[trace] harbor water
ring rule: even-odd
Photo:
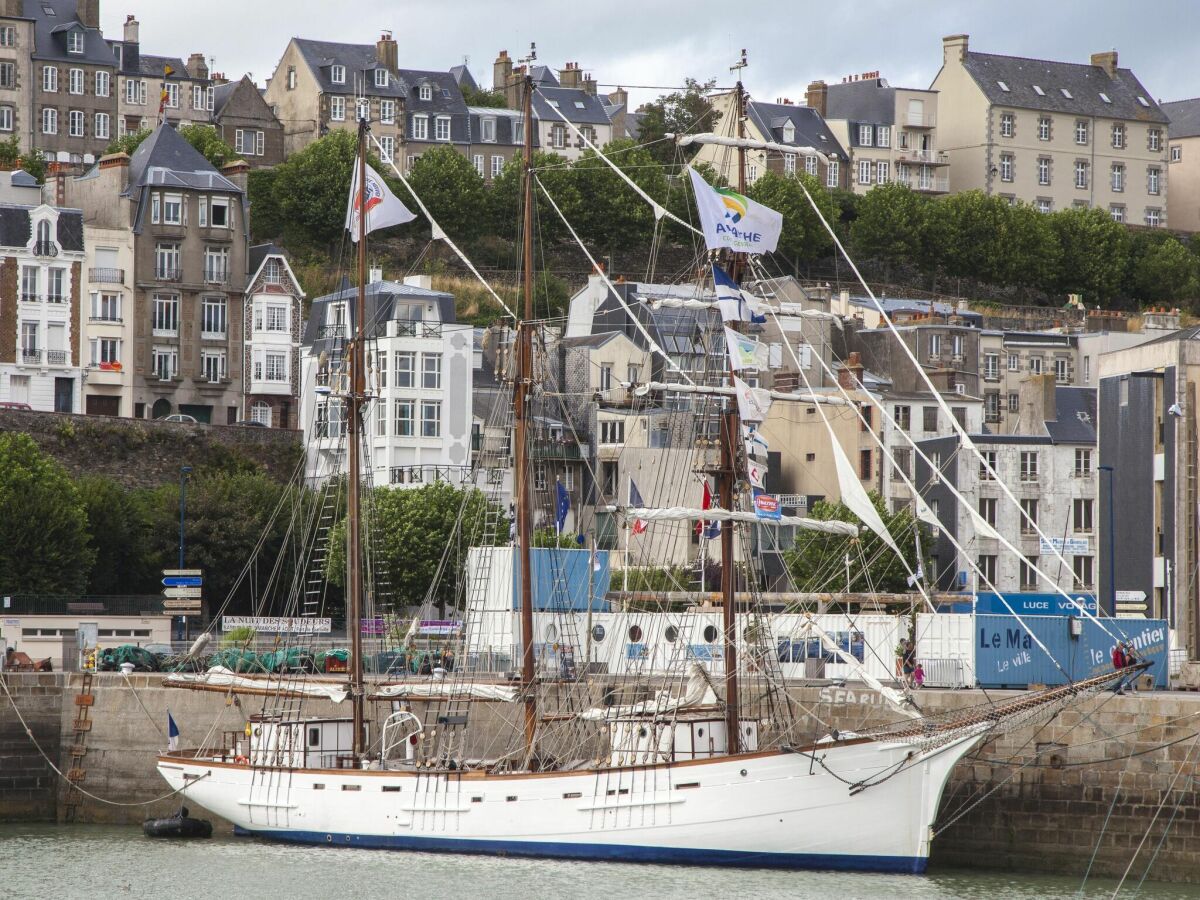
[[[409,896],[513,898],[548,897],[614,897],[697,898],[739,896],[814,898],[911,898],[915,900],[948,900],[954,898],[1053,900],[1112,897],[1118,882],[1092,877],[1080,893],[1082,878],[990,872],[985,870],[935,870],[923,877],[840,873],[755,870],[739,871],[710,868],[546,861],[290,846],[221,834],[210,840],[175,842],[145,838],[138,827],[15,825],[0,825],[0,897],[53,897],[57,900],[108,898],[199,900],[237,896],[265,900],[302,897],[352,897],[363,900]],[[1197,886],[1139,882],[1143,869],[1135,866],[1118,895],[1156,900],[1197,897]]]

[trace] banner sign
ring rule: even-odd
[[[222,616],[222,630],[226,632],[241,628],[250,628],[260,632],[296,634],[311,634],[330,633],[332,629],[332,618],[298,618],[247,616]]]

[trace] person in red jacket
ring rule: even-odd
[[[1123,642],[1118,642],[1114,647],[1112,651],[1112,662],[1114,670],[1119,671],[1123,670],[1128,665]],[[1124,688],[1125,678],[1120,678],[1114,685],[1113,692],[1117,694],[1124,694]]]

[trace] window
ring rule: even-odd
[[[600,426],[601,434],[600,439],[600,443],[606,445],[616,445],[623,444],[625,439],[625,423],[621,421],[601,421]]]
[[[1078,120],[1075,125],[1075,143],[1078,145],[1088,145],[1088,136],[1089,126],[1087,121],[1083,120]]]
[[[264,401],[254,401],[250,407],[250,420],[257,422],[269,427],[271,426],[271,407]]]
[[[1161,169],[1157,167],[1149,167],[1147,170],[1147,190],[1150,195],[1157,195],[1160,193],[1160,183]]]
[[[1018,354],[1008,354],[1007,361],[1007,368],[1009,372],[1020,372],[1020,358]]]
[[[68,120],[68,135],[74,137],[82,137],[84,134],[84,112],[77,110],[70,110]]]
[[[981,461],[979,467],[979,481],[991,481],[995,480],[994,474],[997,466],[997,454],[995,450],[981,451]]]
[[[227,330],[227,304],[224,297],[204,297],[202,304],[202,337],[209,338],[224,338]]]
[[[986,585],[995,586],[996,577],[997,555],[979,555],[977,565],[980,578]]]
[[[1086,477],[1092,475],[1092,450],[1085,448],[1077,448],[1075,452],[1075,475],[1078,477]]]
[[[1147,144],[1148,150],[1156,152],[1161,150],[1162,132],[1160,128],[1149,128],[1147,135]]]
[[[1081,189],[1086,189],[1088,186],[1088,162],[1077,159],[1074,166],[1075,180],[1075,187]]]
[[[890,127],[885,125],[879,125],[876,129],[876,145],[882,148],[886,148],[890,147]]]
[[[1005,153],[1000,155],[1000,177],[1003,182],[1012,182],[1014,179],[1013,173],[1014,167],[1014,159],[1012,154]]]
[[[10,62],[0,62],[0,88],[13,88],[16,86],[15,75],[15,64]]]
[[[345,121],[345,98],[340,96],[332,96],[330,99],[330,118],[334,121]]]
[[[146,83],[144,80],[127,79],[126,84],[126,103],[134,105],[145,105],[147,96]]]
[[[1065,358],[1056,358],[1054,362],[1056,383],[1061,384],[1069,384],[1069,360]]]
[[[911,426],[911,407],[907,405],[897,405],[894,409],[894,413],[893,417],[897,428],[906,431],[910,430]]]
[[[1011,113],[1002,113],[1000,116],[1000,133],[1001,137],[1010,138],[1014,137],[1015,127],[1015,116]]]
[[[422,389],[441,389],[442,355],[438,353],[424,353],[422,357]]]
[[[860,480],[867,481],[872,478],[872,452],[869,448],[860,450],[859,471],[859,476]]]
[[[356,121],[370,121],[370,100],[367,98],[359,98],[356,103]]]
[[[47,271],[47,301],[53,303],[65,303],[64,282],[65,270],[61,268],[49,268]]]
[[[827,180],[826,178],[827,187],[835,188],[839,186],[840,182],[839,167],[839,162],[836,160],[829,160],[827,168]]]
[[[1037,587],[1038,579],[1037,570],[1038,556],[1031,556],[1022,559],[1020,567],[1020,587],[1023,589],[1032,589]]]
[[[1093,520],[1094,500],[1090,498],[1074,498],[1073,503],[1073,530],[1078,533],[1091,533],[1094,527]]]
[[[108,139],[110,136],[110,115],[107,113],[96,113],[94,119],[94,136],[99,139]]]
[[[1050,170],[1051,162],[1048,157],[1039,157],[1037,161],[1038,185],[1050,185]]]
[[[1018,393],[1013,392],[1008,394],[1008,411],[1011,413],[1015,413],[1019,412],[1020,406],[1019,397]]]
[[[287,355],[283,353],[271,353],[269,352],[264,354],[264,360],[265,380],[273,382],[288,382],[287,365]]]
[[[1125,176],[1125,166],[1120,163],[1113,163],[1111,167],[1111,189],[1115,192],[1121,192],[1124,190]]]
[[[1040,197],[1036,199],[1035,204],[1037,209],[1040,213],[1047,214],[1051,212],[1053,208],[1053,202],[1048,198]]]
[[[54,66],[43,66],[42,73],[42,90],[45,92],[58,92],[58,69]]]
[[[40,298],[39,286],[40,276],[40,269],[35,266],[21,266],[21,300],[27,302],[37,302]]]
[[[1049,141],[1051,138],[1051,119],[1048,117],[1039,117],[1038,121],[1037,130],[1038,139],[1042,141]]]
[[[382,135],[379,140],[380,142],[380,154],[382,162],[389,162],[393,161],[395,149],[395,138],[391,135]],[[263,132],[257,132],[261,136]]]
[[[984,353],[984,378],[988,380],[997,380],[999,377],[999,355],[996,353]]]
[[[869,147],[873,145],[873,130],[871,125],[861,123],[858,127],[858,142],[860,146]]]
[[[163,94],[165,94],[165,106],[171,108],[179,108],[179,84],[165,81],[163,89]]]
[[[1125,140],[1126,134],[1124,125],[1120,123],[1114,123],[1111,128],[1112,142],[1113,149],[1124,149],[1126,141]]]
[[[210,383],[218,383],[227,376],[227,355],[225,350],[201,350],[201,361],[203,378]]]
[[[1149,227],[1158,227],[1161,223],[1161,209],[1148,207],[1145,212],[1144,221],[1145,225]]]
[[[1182,145],[1175,145],[1170,148],[1170,162],[1177,162],[1181,161],[1182,155]]]
[[[911,478],[911,462],[912,454],[910,448],[895,448],[892,452],[894,460],[894,466],[892,471],[891,480],[896,481],[902,481],[901,475]]]
[[[423,101],[430,101],[432,98],[432,87],[428,84],[422,84],[419,88],[418,95],[419,93],[419,99]]]
[[[254,155],[254,145],[253,132],[239,127],[235,132],[234,150],[240,154],[245,155]]]
[[[1020,480],[1024,482],[1036,482],[1038,479],[1038,457],[1039,455],[1037,451],[1020,451]]]
[[[860,411],[861,415],[860,428],[860,432],[867,433],[872,430],[873,416],[873,407],[864,407]]]
[[[162,197],[162,223],[170,225],[182,225],[183,198],[181,194],[164,194]]]
[[[158,379],[164,381],[172,380],[178,373],[178,349],[173,347],[161,347],[155,346],[152,351],[152,370]]]
[[[450,127],[451,121],[449,117],[438,116],[435,121],[435,140],[448,142],[451,138],[451,131]]]
[[[881,161],[876,163],[876,180],[877,184],[887,184],[890,179],[889,163],[885,161]]]
[[[179,297],[172,295],[154,294],[152,304],[152,328],[155,336],[174,336],[178,334],[179,312]]]
[[[599,389],[602,391],[607,391],[611,389],[612,385],[612,369],[611,365],[601,365],[599,373]]]
[[[922,427],[924,432],[936,432],[938,429],[938,408],[935,406],[927,406],[922,408],[923,416],[923,422]]]
[[[76,68],[69,69],[68,90],[70,94],[81,95],[84,93],[84,70]]]
[[[496,119],[493,117],[484,117],[480,119],[481,141],[491,143],[496,141]]]
[[[929,338],[929,353],[930,357],[939,357],[942,350],[942,335],[938,334],[931,334]]]
[[[816,177],[818,174],[818,158],[813,155],[805,155],[805,170],[807,174]]]
[[[784,173],[787,174],[795,174],[796,170],[796,154],[792,153],[786,153],[783,155]]]
[[[394,124],[395,120],[395,101],[390,99],[382,99],[380,102],[380,121],[384,124]]]
[[[110,366],[115,363],[120,363],[121,352],[121,343],[120,339],[100,338],[90,340],[91,360],[91,366]]]
[[[493,155],[491,158],[491,174],[493,178],[500,175],[504,166],[504,157],[500,155]]]
[[[11,106],[0,106],[0,131],[12,131],[14,126],[13,109]]]
[[[416,364],[416,353],[412,351],[395,351],[395,357],[396,387],[407,388],[412,388],[416,386],[415,376]]]
[[[441,436],[441,413],[442,403],[438,401],[421,401],[421,436],[425,438],[436,438]]]
[[[1000,396],[998,392],[990,392],[985,395],[985,420],[991,422],[998,422],[1001,416],[1000,403]]]
[[[1036,499],[1022,499],[1020,502],[1021,514],[1021,534],[1032,534],[1036,532],[1036,528],[1038,521],[1038,507],[1039,501]]]
[[[226,228],[230,226],[229,205],[229,199],[226,197],[212,197],[210,203],[210,225],[214,228]]]
[[[1073,556],[1073,571],[1076,582],[1081,588],[1091,588],[1094,584],[1094,568],[1092,556]]]
[[[1031,374],[1036,375],[1042,374],[1043,368],[1043,359],[1039,356],[1031,356],[1029,360],[1029,370]]]
[[[384,68],[378,68],[374,70],[374,83],[376,87],[387,87],[389,79],[389,74],[388,70]]]
[[[478,174],[482,177],[485,175],[485,157],[481,154],[477,154],[472,157],[473,165]]]
[[[395,435],[401,437],[415,437],[415,401],[411,399],[396,399],[394,403]]]
[[[12,26],[2,26],[0,29],[0,47],[13,47],[16,45],[15,38],[15,28]]]
[[[51,135],[56,134],[58,130],[57,121],[57,110],[52,108],[44,108],[42,111],[42,133]]]
[[[194,110],[205,110],[205,91],[203,87],[199,85],[194,85],[192,91],[192,105]],[[294,72],[289,66],[289,76],[293,76]],[[295,85],[290,85],[288,89],[293,89]]]
[[[869,185],[872,183],[873,163],[869,160],[860,160],[858,164],[857,180],[859,184]]]
[[[379,400],[376,405],[376,425],[375,434],[379,437],[384,437],[388,434],[387,403],[383,400]]]
[[[954,359],[962,359],[964,352],[964,337],[960,334],[954,334],[952,337],[952,354]]]
[[[180,248],[178,243],[158,243],[155,249],[155,278],[162,280],[178,280],[180,276]]]
[[[428,117],[424,115],[414,115],[411,122],[410,137],[417,140],[428,140]]]
[[[552,143],[552,147],[560,149],[566,147],[566,132],[564,127],[558,124],[554,124],[551,129]]]
[[[995,527],[996,521],[997,499],[992,497],[978,499],[978,513],[980,518],[989,526]]]
[[[1110,215],[1114,222],[1123,223],[1125,220],[1125,207],[1120,204],[1110,204],[1109,210]]]
[[[345,84],[345,66],[335,64],[331,66],[331,82],[335,84]]]
[[[81,30],[73,29],[67,33],[67,49],[69,53],[80,54],[84,53],[84,34]]]

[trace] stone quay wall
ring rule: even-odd
[[[1200,693],[1143,692],[1120,697],[1106,692],[1067,709],[1050,722],[1024,728],[988,741],[956,767],[943,797],[931,864],[935,867],[979,866],[1082,876],[1095,852],[1094,874],[1120,875],[1138,852],[1131,872],[1139,878],[1157,849],[1149,879],[1200,883],[1200,796],[1193,783],[1200,760]],[[160,675],[95,675],[84,788],[102,797],[126,803],[160,799],[168,790],[155,771],[155,757],[166,745],[166,711],[169,707],[180,728],[182,746],[197,746],[225,731],[242,731],[248,714],[261,710],[262,700],[250,696],[229,704],[221,694],[162,688]],[[0,821],[29,818],[53,821],[62,814],[64,791],[22,730],[5,695],[0,690]],[[79,674],[8,674],[8,686],[42,746],[65,770],[71,745]],[[899,717],[871,691],[858,686],[808,685],[792,689],[802,718],[797,731],[810,736],[825,733],[830,725],[851,731],[894,722]],[[84,797],[76,821],[134,824],[149,816],[170,814],[180,806],[176,796],[145,806],[110,806]],[[918,699],[930,715],[1015,697],[1019,692],[925,690]],[[486,713],[480,731],[496,748],[510,726],[500,713]],[[347,709],[316,700],[306,705],[307,714],[342,716]],[[372,723],[375,735],[387,710],[380,706]]]

